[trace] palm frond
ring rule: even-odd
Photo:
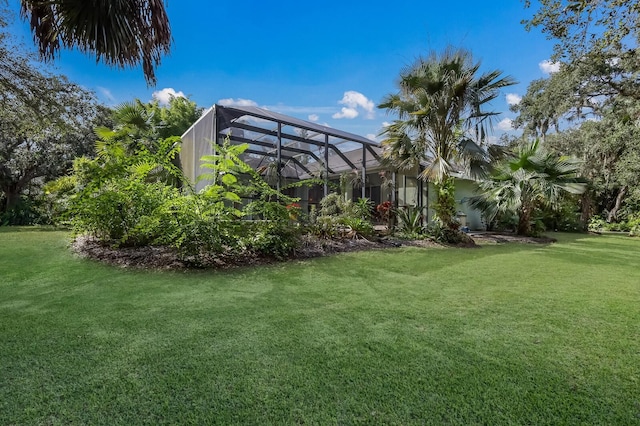
[[[21,14],[29,23],[41,56],[45,60],[53,59],[62,47],[69,48],[77,48],[81,51],[95,54],[98,61],[103,61],[108,65],[123,67],[141,64],[148,84],[156,84],[155,69],[160,63],[161,57],[169,52],[171,41],[171,32],[163,0],[21,0]]]

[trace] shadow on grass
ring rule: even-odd
[[[0,233],[9,233],[32,232],[69,232],[72,230],[70,228],[50,225],[33,225],[31,226],[0,226]]]
[[[627,265],[640,265],[640,258],[637,253],[640,248],[640,239],[635,239],[625,236],[616,236],[584,235],[581,237],[563,239],[562,244],[554,245],[552,249],[541,253],[545,256],[556,258],[561,257],[568,262],[573,263],[582,263],[590,265],[607,265],[612,266],[624,264]]]

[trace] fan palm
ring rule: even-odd
[[[46,59],[52,59],[61,47],[71,48],[75,47],[82,51],[95,53],[98,61],[103,60],[106,64],[122,67],[141,64],[148,84],[155,84],[156,80],[154,69],[158,66],[162,55],[168,53],[171,41],[171,32],[163,1],[156,0],[21,0],[21,15],[28,20],[41,56]]]
[[[434,181],[440,195],[442,186],[452,189],[451,173],[460,165],[465,166],[469,172],[481,172],[477,168],[484,158],[484,153],[470,138],[470,136],[483,143],[491,127],[491,119],[499,113],[484,110],[488,103],[497,97],[500,89],[516,83],[511,77],[501,77],[501,72],[497,70],[479,74],[480,64],[475,62],[468,51],[447,49],[440,55],[434,52],[426,58],[420,58],[411,66],[401,73],[398,92],[385,97],[379,107],[397,115],[398,119],[383,131],[384,157],[398,169],[410,169],[424,161],[429,164],[420,175],[422,179]],[[451,213],[456,208],[443,199],[437,203],[436,213],[445,226],[455,229],[456,224]]]
[[[518,217],[517,234],[522,235],[528,235],[532,233],[531,223],[536,210],[541,207],[553,207],[557,206],[564,192],[575,194],[582,194],[585,190],[587,185],[575,176],[579,169],[579,164],[575,159],[556,156],[542,149],[537,140],[530,144],[519,147],[516,152],[508,156],[496,164],[492,173],[488,178],[480,182],[480,194],[469,201],[471,205],[484,211],[490,221],[499,213],[515,213]]]

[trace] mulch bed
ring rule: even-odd
[[[279,260],[269,257],[261,256],[255,253],[247,252],[232,255],[226,254],[211,255],[198,259],[181,257],[176,250],[168,247],[149,246],[145,247],[115,247],[86,236],[79,236],[72,242],[72,250],[82,257],[125,268],[135,268],[168,270],[202,268],[224,269],[234,267],[274,263]],[[427,239],[423,240],[402,240],[389,237],[378,238],[374,241],[360,238],[339,240],[333,240],[321,239],[310,236],[303,236],[299,249],[289,259],[305,259],[325,256],[337,253],[367,250],[377,250],[404,246],[442,248],[446,246]],[[468,234],[473,241],[453,246],[467,248],[479,247],[483,244],[519,243],[546,244],[556,241],[550,238],[540,238],[522,237],[510,234],[484,232]]]

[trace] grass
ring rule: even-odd
[[[343,254],[334,257],[223,272],[149,272],[121,270],[76,258],[67,250],[67,233],[0,227],[0,424],[300,424],[640,424],[640,240],[619,236],[560,235],[560,242],[549,246],[497,245],[474,249],[403,249]]]

